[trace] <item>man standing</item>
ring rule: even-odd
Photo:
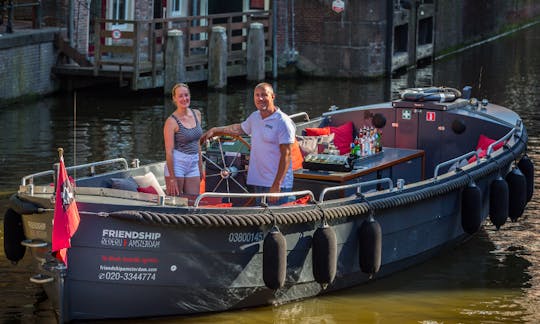
[[[274,104],[275,94],[272,86],[268,83],[259,83],[254,90],[254,103],[257,109],[243,122],[226,126],[214,127],[202,135],[201,140],[206,140],[216,135],[241,135],[246,134],[251,136],[250,164],[247,177],[247,184],[251,186],[255,193],[275,193],[292,191],[293,179],[291,151],[295,138],[295,126],[291,119]],[[291,199],[281,199],[278,204]],[[277,199],[268,198],[272,202],[276,203]]]

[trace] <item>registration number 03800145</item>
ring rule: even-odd
[[[231,243],[249,243],[261,241],[265,238],[263,232],[231,232],[233,233],[229,233],[228,240]]]

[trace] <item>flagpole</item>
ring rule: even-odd
[[[73,121],[74,124],[73,129],[73,165],[75,166],[77,165],[76,160],[76,124],[77,104],[77,99],[76,90],[74,90],[74,97],[73,108],[74,112]],[[73,172],[73,176],[75,180],[77,178],[76,173],[76,167]]]

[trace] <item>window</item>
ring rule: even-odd
[[[107,0],[107,11],[106,18],[116,20],[134,20],[134,0]],[[133,30],[133,24],[121,23],[116,22],[114,23],[107,23],[107,29],[110,30],[114,29],[123,30]]]
[[[123,20],[127,19],[128,15],[127,10],[126,0],[113,0],[112,3],[112,19]]]
[[[169,0],[170,12],[170,16],[172,17],[176,17],[187,16],[187,1],[185,0]]]

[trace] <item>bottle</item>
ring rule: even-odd
[[[378,128],[375,133],[375,141],[376,153],[378,153],[382,151],[381,140],[382,132],[379,132]]]

